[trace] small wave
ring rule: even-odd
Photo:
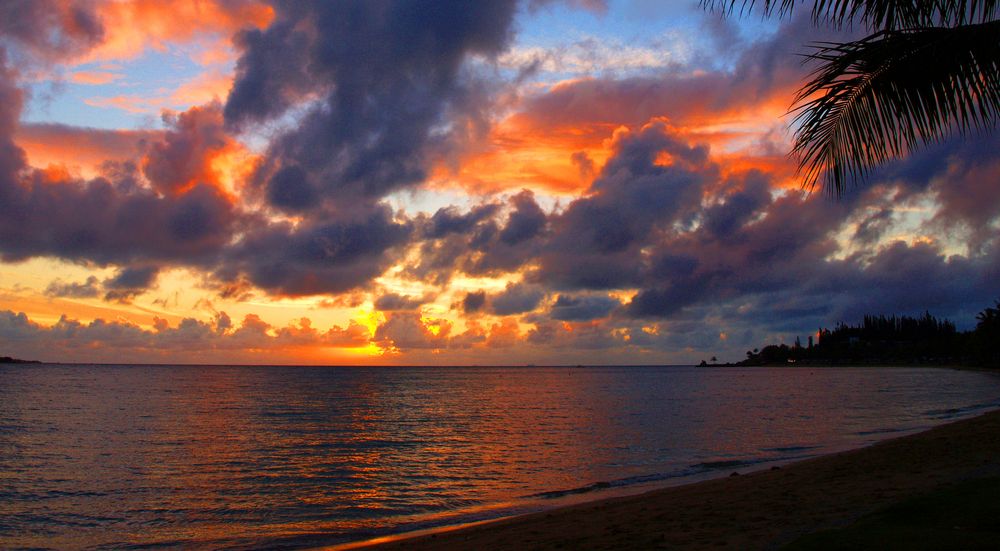
[[[656,473],[629,477],[608,481],[601,481],[575,488],[542,492],[528,495],[523,497],[527,499],[555,499],[572,495],[583,494],[613,488],[617,488],[684,477],[699,473],[701,471],[691,468],[667,473]]]
[[[724,469],[733,468],[755,463],[759,463],[761,461],[730,460],[722,460],[718,461],[712,461],[699,463],[692,465],[693,468],[709,470]]]
[[[860,436],[869,436],[879,434],[887,434],[901,432],[908,429],[902,428],[881,428],[865,431],[861,431],[855,432],[855,435]]]
[[[785,447],[763,448],[760,450],[764,452],[779,453],[792,453],[796,452],[813,450],[819,448],[819,446],[789,446]]]
[[[693,464],[686,468],[664,473],[656,473],[629,477],[608,481],[600,481],[576,488],[548,491],[522,496],[526,499],[556,499],[573,495],[584,494],[614,488],[621,488],[641,484],[666,481],[667,480],[705,474],[714,471],[752,466],[777,461],[785,461],[810,457],[808,454],[795,454],[794,452],[806,451],[819,448],[817,446],[793,446],[781,448],[773,448],[763,451],[782,452],[788,455],[742,459],[709,461]]]
[[[612,486],[612,482],[600,481],[589,485],[581,487],[563,490],[558,490],[543,492],[529,495],[525,497],[532,498],[553,499],[570,495],[589,493],[590,492],[613,487]]]
[[[978,411],[994,408],[1000,406],[999,402],[990,402],[988,403],[981,403],[963,407],[956,408],[934,409],[923,412],[923,415],[938,419],[949,419]]]

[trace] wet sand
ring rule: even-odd
[[[466,549],[480,551],[491,549],[640,549],[663,548],[700,549],[774,549],[815,531],[848,525],[863,515],[921,493],[945,487],[961,481],[1000,474],[1000,410],[944,425],[921,433],[881,442],[869,447],[798,462],[779,468],[658,490],[641,495],[609,499],[377,544],[378,551],[397,549]]]

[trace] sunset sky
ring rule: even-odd
[[[0,355],[76,362],[373,364],[578,364],[691,363],[714,356],[731,361],[766,343],[791,342],[839,322],[857,322],[864,313],[932,314],[950,318],[965,330],[1000,294],[1000,133],[946,140],[889,166],[841,198],[801,189],[789,151],[790,102],[809,70],[800,56],[811,42],[852,36],[814,27],[801,14],[782,20],[724,18],[701,9],[696,1],[612,0],[263,3],[237,0],[147,1],[6,0],[0,3]]]

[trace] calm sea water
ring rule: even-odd
[[[115,548],[180,545],[190,548],[296,548],[362,539],[390,533],[535,509],[574,496],[599,497],[609,492],[711,472],[724,474],[763,462],[803,457],[860,445],[1000,405],[1000,378],[996,374],[933,369],[782,368],[706,369],[683,367],[533,368],[329,368],[301,367],[0,365],[0,547]]]

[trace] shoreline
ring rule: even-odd
[[[609,496],[520,515],[427,529],[327,547],[322,549],[438,549],[531,548],[535,549],[655,547],[760,549],[780,547],[806,534],[850,524],[862,516],[908,498],[966,480],[1000,474],[1000,410],[948,422],[926,430],[881,441],[863,447],[790,462],[761,465],[761,469],[668,486],[636,494]]]

